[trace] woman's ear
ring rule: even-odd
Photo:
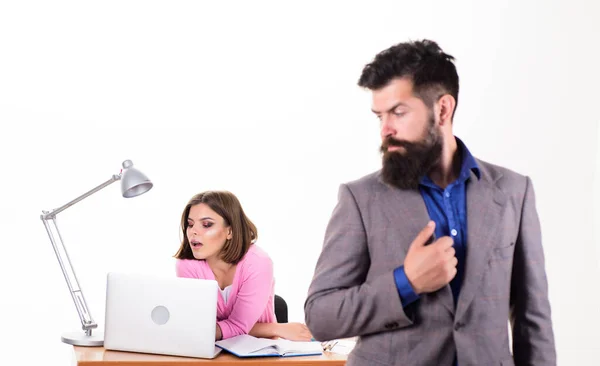
[[[232,230],[230,226],[228,229],[227,238],[227,240],[231,240],[232,238]]]

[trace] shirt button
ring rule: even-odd
[[[457,236],[457,231],[456,229],[452,229],[451,231],[451,235],[453,236]]]
[[[446,198],[450,197],[450,192],[445,192],[445,197],[448,197]]]

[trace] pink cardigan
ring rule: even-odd
[[[220,292],[218,293],[217,316],[217,323],[220,327],[222,332],[222,338],[226,339],[238,335],[247,334],[256,323],[275,323],[276,319],[274,311],[274,289],[273,264],[268,254],[254,244],[253,244],[237,266],[227,303],[225,304]],[[214,274],[204,260],[188,259],[178,259],[176,263],[176,276],[181,277],[215,280]]]

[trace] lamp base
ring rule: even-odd
[[[103,333],[99,332],[95,332],[94,334],[88,336],[85,332],[69,332],[64,334],[60,337],[62,342],[76,346],[93,347],[98,347],[103,346],[104,342],[104,337]]]

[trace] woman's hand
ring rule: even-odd
[[[299,323],[256,323],[249,333],[252,336],[260,338],[281,338],[293,341],[312,341],[312,335],[305,324]]]
[[[215,340],[218,341],[222,339],[222,331],[218,323],[216,324],[215,333]]]
[[[288,340],[295,341],[311,341],[313,338],[311,333],[305,324],[299,323],[277,323],[277,336]]]

